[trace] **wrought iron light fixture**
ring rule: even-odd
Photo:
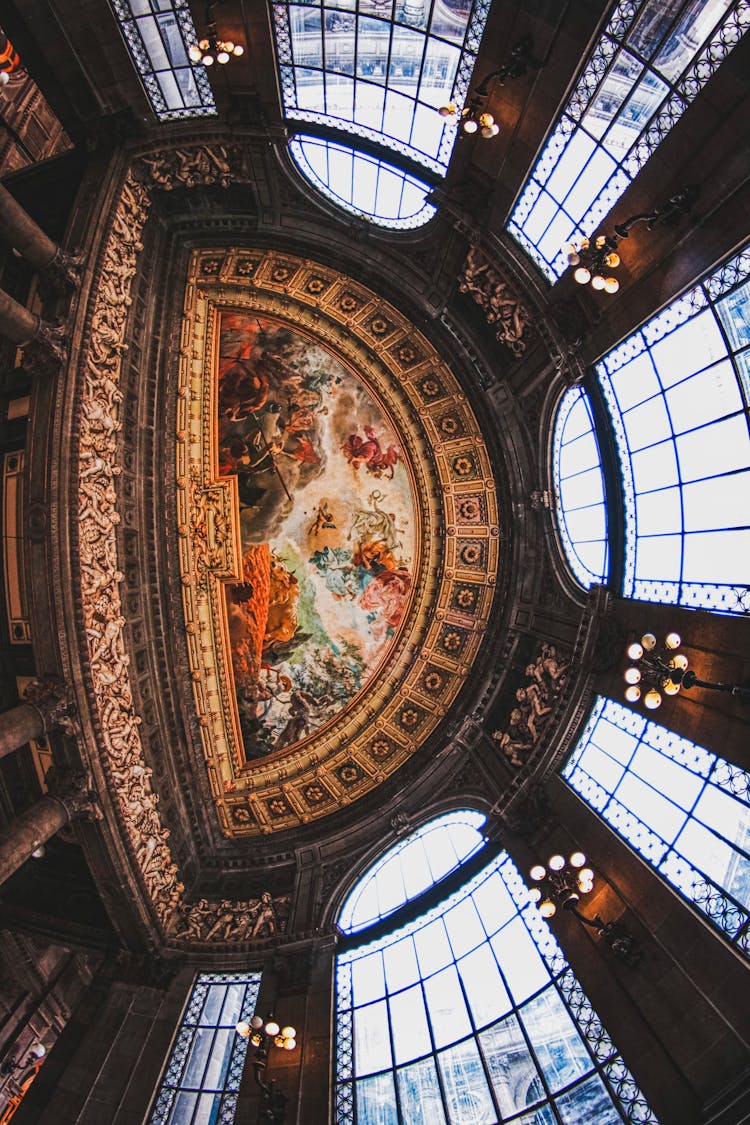
[[[269,1052],[275,1046],[291,1052],[296,1046],[296,1029],[290,1025],[281,1027],[270,1011],[265,1020],[258,1015],[254,1015],[249,1022],[243,1020],[237,1023],[235,1029],[240,1036],[249,1040],[256,1048],[252,1062],[255,1081],[263,1093],[265,1104],[265,1119],[273,1125],[283,1125],[287,1101],[286,1095],[276,1087],[274,1079],[267,1083],[264,1078]]]
[[[653,710],[661,705],[663,695],[677,695],[682,688],[689,689],[695,686],[730,693],[744,703],[750,702],[750,688],[738,685],[701,680],[690,668],[688,656],[679,650],[682,643],[680,635],[670,631],[657,649],[657,637],[652,633],[647,632],[637,641],[631,642],[626,651],[631,663],[624,673],[626,700],[632,704],[641,700],[647,709]]]
[[[490,139],[499,134],[500,128],[491,113],[483,111],[490,91],[490,84],[497,82],[503,86],[506,80],[525,75],[531,62],[532,38],[528,35],[518,42],[511,51],[506,63],[486,76],[469,97],[463,108],[459,110],[456,104],[451,102],[439,109],[440,115],[450,119],[451,124],[461,125],[462,132],[470,135],[478,132],[483,139]]]
[[[577,283],[583,285],[589,284],[596,290],[614,294],[619,290],[619,281],[610,271],[617,269],[621,262],[618,247],[621,240],[627,238],[632,228],[639,222],[645,222],[649,231],[656,225],[674,225],[689,211],[698,195],[698,189],[692,185],[677,193],[664,203],[647,212],[636,214],[614,227],[614,234],[601,234],[592,240],[586,237],[570,241],[563,249],[570,266],[575,267],[574,278]]]
[[[581,897],[592,891],[595,877],[592,869],[586,865],[587,861],[583,852],[575,851],[566,859],[562,854],[554,854],[547,860],[547,865],[537,864],[531,868],[529,875],[532,882],[529,892],[530,900],[537,904],[542,917],[550,918],[556,913],[558,905],[578,919],[583,924],[598,931],[607,945],[618,958],[633,966],[639,963],[641,956],[634,939],[622,925],[616,922],[604,922],[598,914],[592,918],[583,914],[578,907]]]
[[[244,53],[244,47],[231,41],[218,38],[214,12],[215,4],[209,3],[206,18],[206,35],[188,48],[188,55],[192,62],[201,63],[206,67],[212,66],[215,62],[221,65],[227,64],[232,57],[241,57]]]
[[[19,1060],[11,1059],[5,1061],[0,1069],[0,1074],[11,1074],[18,1070],[23,1070],[45,1057],[47,1050],[46,1046],[41,1042],[35,1042],[28,1049]]]

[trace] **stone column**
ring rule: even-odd
[[[36,272],[43,272],[49,268],[58,256],[59,246],[50,239],[4,186],[0,185],[0,237],[6,240],[22,257],[26,259]]]
[[[41,325],[41,318],[36,314],[32,313],[0,288],[0,333],[6,337],[17,346],[24,347],[32,342],[38,335]]]
[[[37,739],[47,734],[52,727],[57,727],[70,734],[78,733],[72,694],[62,682],[53,677],[30,680],[23,692],[24,699],[19,705],[0,714],[0,759],[23,746],[31,739]]]
[[[40,709],[29,703],[22,703],[17,706],[0,714],[0,758],[4,757],[18,749],[32,739],[37,739],[43,736],[45,732],[45,723],[43,715]]]
[[[0,886],[4,883],[36,850],[68,823],[77,817],[97,815],[97,806],[85,771],[71,771],[51,779],[51,791],[28,810],[9,824],[0,834]]]

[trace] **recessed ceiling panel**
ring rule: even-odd
[[[229,835],[248,835],[288,827],[327,814],[364,795],[407,761],[439,726],[479,651],[493,597],[498,556],[497,506],[489,459],[476,421],[452,373],[427,340],[393,307],[351,279],[316,263],[271,252],[221,249],[195,252],[186,291],[177,424],[177,490],[181,577],[192,685],[209,779],[222,829]]]

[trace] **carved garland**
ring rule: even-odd
[[[111,225],[101,260],[101,278],[94,300],[90,334],[79,370],[81,382],[80,442],[78,453],[78,523],[81,594],[89,666],[94,689],[91,706],[97,709],[102,735],[103,761],[113,782],[112,793],[133,854],[159,922],[169,936],[186,941],[252,942],[284,928],[289,896],[274,899],[267,893],[255,901],[187,904],[183,898],[184,888],[168,845],[169,831],[161,823],[139,732],[140,718],[135,712],[130,682],[119,587],[124,575],[118,567],[116,530],[119,520],[115,482],[122,469],[116,462],[123,393],[119,386],[128,310],[138,255],[142,248],[140,237],[151,202],[148,189],[129,170],[113,212]],[[215,170],[218,161],[203,147],[196,153],[196,166]]]

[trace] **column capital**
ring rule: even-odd
[[[60,369],[67,359],[68,350],[67,327],[57,324],[39,318],[38,326],[33,336],[26,344],[20,345],[24,352],[23,367],[32,376],[37,373],[48,375],[53,375]]]
[[[56,677],[49,676],[33,679],[25,687],[22,694],[23,700],[38,712],[44,725],[44,734],[48,733],[50,729],[57,728],[70,735],[77,735],[80,731],[76,711],[74,694],[71,688]]]
[[[69,820],[79,819],[101,820],[103,816],[89,773],[84,768],[54,767],[47,773],[46,780],[49,796],[64,807]]]
[[[58,244],[54,257],[42,272],[40,276],[40,284],[54,295],[64,295],[78,287],[84,266],[84,254],[78,250],[65,251]]]

